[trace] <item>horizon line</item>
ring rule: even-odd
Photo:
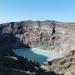
[[[31,19],[26,19],[24,20],[18,20],[14,21],[16,20],[12,21],[14,20],[10,21],[6,21],[0,22],[0,24],[9,23],[13,22],[17,22],[30,21],[35,21],[33,22],[38,21],[53,21],[61,23],[75,23],[75,21],[66,21],[62,20],[64,21],[60,20],[55,20],[51,19],[53,20],[49,19],[47,20],[46,18],[45,20],[39,19],[35,20]]]

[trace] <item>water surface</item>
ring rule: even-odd
[[[48,50],[44,50],[37,48],[21,48],[19,49],[13,49],[13,50],[17,55],[29,58],[33,60],[37,61],[41,64],[43,64],[43,63],[48,61],[49,60],[57,59],[58,58],[62,57],[60,53],[61,52],[53,51],[55,50],[52,51]]]

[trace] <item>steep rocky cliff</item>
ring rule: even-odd
[[[31,47],[36,47],[46,50],[57,50],[62,56],[66,55],[70,51],[74,49],[75,49],[75,32],[74,34],[75,30],[75,23],[65,23],[53,21],[24,21],[20,22],[12,22],[8,23],[0,24],[0,42],[1,46],[4,41],[4,43],[8,43],[11,48],[16,48],[21,47],[23,46],[24,48],[24,44],[28,46],[29,45]]]
[[[65,75],[74,75],[75,69],[75,50],[74,52],[75,48],[75,23],[65,23],[53,21],[24,21],[20,22],[12,22],[8,23],[0,24],[0,75],[7,75],[5,74],[10,75],[42,75],[40,74],[47,75],[60,75],[58,74],[62,75],[64,74]],[[57,50],[55,51],[59,52],[60,56],[64,56],[62,58],[53,60],[48,62],[48,64],[41,65],[44,66],[40,68],[39,64],[30,60],[29,62],[29,60],[22,57],[17,56],[17,55],[10,50],[10,49],[14,48],[18,48],[21,47],[26,47],[31,48],[36,47],[46,50]]]
[[[75,50],[72,51],[66,56],[59,59],[53,60],[54,61],[50,61],[46,64],[42,65],[42,68],[48,71],[55,71],[57,73],[65,75],[75,75]]]

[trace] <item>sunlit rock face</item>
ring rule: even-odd
[[[58,39],[57,37],[56,44],[56,50],[58,46],[58,50],[61,50],[62,51],[62,55],[68,54],[68,52],[75,49],[75,32],[74,34],[75,30],[75,25],[73,24],[68,23],[70,24],[65,23],[67,24],[57,24],[56,29],[56,36],[60,38]]]
[[[52,70],[56,72],[57,73],[64,75],[75,75],[75,50],[71,51],[67,56],[57,59],[53,60],[54,61],[49,61],[49,62],[41,66],[42,68],[47,70],[48,71]]]
[[[41,49],[48,50],[54,50],[58,52],[58,51],[60,52],[62,56],[66,55],[68,52],[74,49],[75,49],[75,32],[74,34],[75,30],[75,23],[64,23],[53,21],[24,21],[20,22],[12,22],[8,23],[0,24],[0,35],[4,33],[11,33],[17,38],[19,39],[14,39],[14,37],[11,35],[11,39],[13,37],[14,40],[13,44],[12,42],[13,40],[11,41],[9,41],[12,45],[12,47],[17,48],[20,46],[22,46],[22,45],[19,41],[23,42],[22,43],[27,45],[33,48],[37,48],[36,47]],[[3,38],[1,37],[0,37],[1,40]],[[9,38],[10,40],[10,37]]]

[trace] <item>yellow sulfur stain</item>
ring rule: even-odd
[[[70,45],[71,50],[75,50],[75,42],[72,42],[71,47]]]

